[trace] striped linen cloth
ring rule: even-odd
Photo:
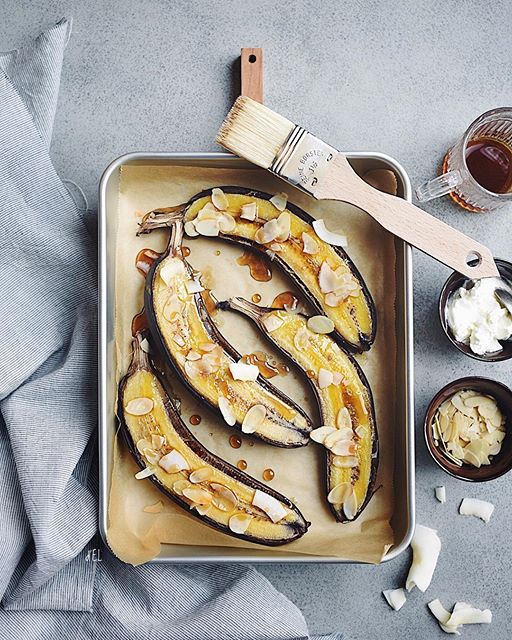
[[[87,218],[93,215],[79,210],[52,165],[48,151],[50,145],[64,51],[71,32],[70,22],[64,19],[25,48],[0,55],[0,275],[2,298],[0,309],[0,527],[0,638],[32,640],[56,640],[72,638],[213,640],[233,638],[244,640],[310,638],[301,612],[253,568],[242,566],[184,566],[152,565],[133,567],[120,562],[101,546],[97,536],[96,427],[96,239]]]

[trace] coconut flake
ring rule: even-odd
[[[232,376],[234,380],[251,381],[256,381],[259,374],[259,370],[257,366],[253,364],[248,364],[240,360],[237,362],[229,362],[229,368]]]
[[[142,351],[146,353],[150,353],[151,351],[150,345],[147,339],[145,338],[144,337],[140,343],[140,347]]]
[[[460,626],[466,624],[490,624],[492,621],[492,612],[488,609],[483,610],[473,607],[473,606],[463,602],[457,602],[455,605],[451,615],[446,624],[448,626]]]
[[[489,502],[472,498],[464,498],[461,503],[459,509],[459,514],[464,515],[469,515],[477,517],[484,521],[486,523],[488,523],[494,510],[494,505]]]
[[[201,284],[199,279],[191,279],[186,281],[186,288],[188,293],[190,294],[194,294],[199,293],[204,290],[204,289]]]
[[[323,219],[318,219],[313,221],[312,225],[318,237],[325,242],[333,246],[347,247],[348,244],[346,236],[342,235],[332,232],[326,228],[325,224]]]
[[[135,479],[140,480],[148,477],[154,474],[156,470],[152,467],[147,467],[135,474]]]
[[[270,198],[270,202],[274,205],[275,208],[282,212],[286,209],[288,198],[287,193],[283,192],[279,192]]]
[[[137,416],[141,416],[146,415],[151,412],[154,406],[154,403],[152,399],[147,397],[141,397],[130,400],[125,406],[125,410],[128,414]]]
[[[312,236],[305,232],[303,232],[301,237],[303,244],[303,250],[302,248],[303,253],[312,255],[318,253],[319,249],[319,246]]]
[[[176,473],[180,471],[189,469],[189,465],[183,455],[178,451],[174,449],[164,456],[160,458],[158,463],[166,472],[171,473]]]
[[[406,591],[402,588],[391,590],[386,590],[382,592],[383,595],[388,603],[390,607],[396,611],[400,610],[406,601]]]
[[[278,234],[275,239],[279,242],[284,242],[288,239],[290,235],[291,225],[291,214],[287,211],[283,211],[279,216],[276,221],[277,225]]]
[[[252,504],[266,513],[275,524],[286,516],[287,512],[283,505],[278,500],[266,493],[256,488],[252,502]]]
[[[269,313],[262,319],[262,323],[267,331],[270,333],[275,330],[282,326],[284,320],[278,316],[274,313]]]
[[[440,486],[435,488],[435,496],[438,501],[443,504],[446,502],[446,491],[445,486]]]
[[[416,525],[415,531],[411,542],[411,546],[413,551],[413,560],[406,581],[406,588],[409,592],[416,586],[424,593],[430,584],[437,562],[441,548],[441,542],[437,534],[436,530],[420,525]]]
[[[175,277],[184,274],[185,270],[185,267],[181,259],[177,258],[166,259],[165,263],[159,270],[159,275],[166,285],[170,286]]]
[[[227,398],[223,396],[218,396],[218,406],[224,420],[229,426],[233,426],[236,422],[236,418],[233,411],[230,403]]]
[[[242,205],[241,210],[240,218],[250,221],[254,221],[257,216],[257,202],[252,202]]]
[[[333,376],[332,372],[324,368],[320,368],[318,375],[318,385],[320,389],[326,388],[333,383]]]

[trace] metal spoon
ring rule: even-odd
[[[496,299],[506,308],[510,315],[512,315],[512,296],[511,292],[505,289],[501,288],[497,288],[494,292]]]

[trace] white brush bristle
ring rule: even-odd
[[[216,141],[233,153],[265,169],[269,168],[284,143],[295,126],[292,122],[283,117],[261,104],[245,96],[240,96],[236,101],[225,119],[217,136]]]

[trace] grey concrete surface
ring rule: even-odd
[[[512,4],[507,0],[428,1],[326,0],[314,2],[260,0],[234,1],[94,0],[54,1],[0,0],[0,49],[14,48],[63,16],[74,16],[74,31],[67,50],[52,149],[53,160],[61,175],[81,184],[94,207],[98,181],[104,167],[117,156],[131,150],[214,150],[213,137],[237,90],[231,75],[240,46],[264,46],[266,54],[266,104],[304,125],[340,149],[384,151],[402,162],[415,185],[435,173],[444,151],[481,111],[511,103]],[[400,613],[391,612],[380,595],[381,590],[402,585],[409,561],[409,553],[381,567],[351,566],[268,566],[261,571],[303,610],[313,633],[343,630],[350,639],[443,638],[424,605],[437,596],[449,607],[458,599],[493,609],[494,621],[490,628],[464,628],[465,638],[511,639],[512,633],[511,476],[475,487],[447,477],[428,457],[420,432],[427,401],[443,384],[462,375],[479,374],[511,383],[511,364],[478,364],[451,348],[439,328],[435,307],[439,290],[449,272],[446,268],[415,252],[415,343],[417,426],[417,521],[438,528],[444,546],[432,585],[426,594],[413,593]],[[499,257],[512,259],[510,228],[512,210],[486,215],[465,214],[445,200],[428,204],[428,211],[488,244]],[[493,500],[497,508],[489,525],[456,514],[463,495]],[[434,500],[432,487],[443,483],[447,486],[448,502],[443,507]]]

